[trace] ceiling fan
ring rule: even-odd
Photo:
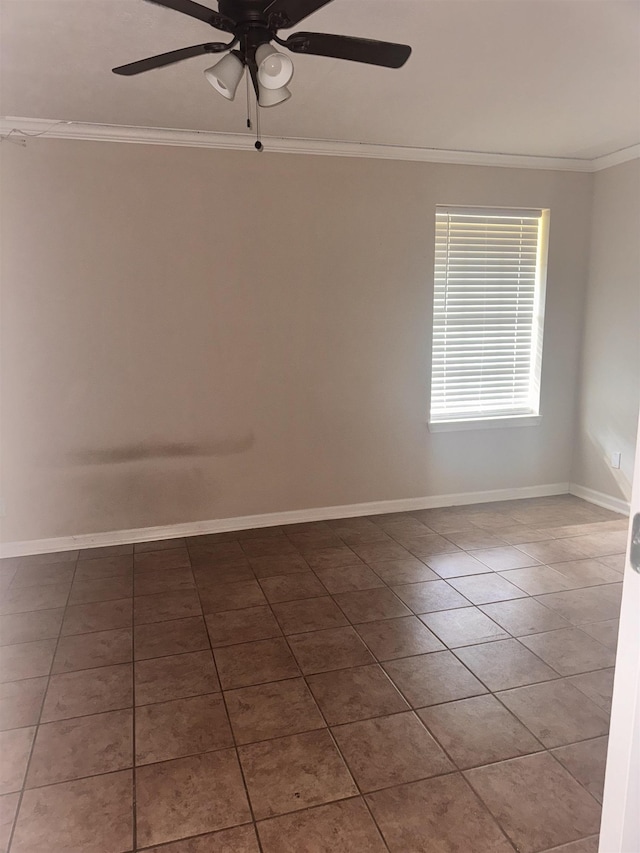
[[[226,99],[233,100],[244,70],[248,68],[259,105],[263,107],[273,106],[288,99],[291,94],[287,85],[293,75],[293,64],[289,56],[275,49],[271,41],[295,53],[319,55],[392,68],[401,68],[410,56],[411,48],[406,45],[339,35],[309,32],[297,32],[282,40],[277,31],[296,26],[299,22],[327,4],[331,0],[219,0],[219,11],[214,11],[192,0],[147,0],[199,20],[232,36],[229,42],[209,42],[172,51],[114,68],[116,74],[130,76],[205,54],[230,51],[220,62],[205,71],[206,78]]]

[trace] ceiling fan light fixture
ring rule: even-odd
[[[293,62],[289,56],[276,50],[271,44],[263,43],[256,50],[256,61],[258,68],[258,81],[264,89],[278,90],[287,86],[293,76],[294,70]]]
[[[272,89],[266,88],[259,84],[259,94],[258,103],[260,107],[270,107],[275,106],[289,99],[292,93],[285,85],[277,89]]]
[[[244,73],[244,63],[233,53],[229,53],[213,66],[205,70],[204,74],[208,82],[224,97],[229,100],[233,100],[240,82]]]

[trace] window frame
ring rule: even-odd
[[[437,205],[434,216],[434,284],[432,298],[429,402],[427,423],[430,432],[460,431],[493,428],[527,427],[539,425],[542,421],[541,402],[542,355],[543,347],[549,237],[550,209],[546,208],[510,208],[490,206]],[[444,415],[434,418],[432,414],[434,348],[433,344],[435,323],[437,240],[437,216],[440,212],[479,217],[513,217],[518,218],[535,216],[539,220],[536,251],[536,264],[532,320],[531,325],[531,347],[529,383],[529,405],[526,410],[507,410],[503,413],[468,412],[461,415]]]

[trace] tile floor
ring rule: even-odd
[[[145,850],[160,853],[417,853],[596,852],[627,521],[569,495],[309,524],[3,560],[0,569],[0,851],[14,853],[116,853]]]

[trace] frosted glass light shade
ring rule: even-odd
[[[259,84],[259,96],[258,103],[260,107],[271,107],[282,103],[291,97],[291,91],[285,86],[278,89],[268,89]]]
[[[290,81],[293,75],[294,69],[291,59],[286,55],[277,51],[271,44],[260,44],[256,51],[256,62],[258,66],[258,81],[264,88],[275,90],[285,87]]]
[[[209,68],[204,71],[205,76],[209,83],[221,94],[229,100],[233,100],[235,96],[236,91],[244,72],[244,65],[238,57],[231,53],[225,56],[215,65]]]

